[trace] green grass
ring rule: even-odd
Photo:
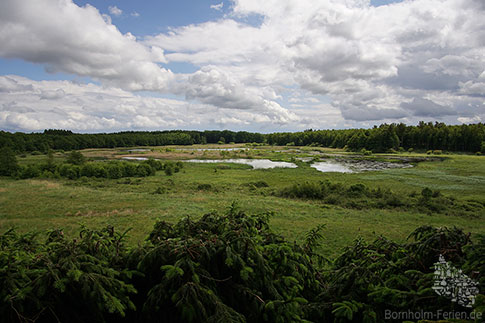
[[[67,234],[72,234],[83,224],[93,228],[110,224],[121,230],[132,228],[128,241],[135,243],[145,238],[155,222],[161,219],[172,222],[185,215],[198,216],[211,211],[223,212],[233,201],[237,201],[243,209],[254,213],[270,211],[275,213],[271,221],[274,230],[290,239],[303,240],[305,232],[319,224],[326,224],[324,244],[321,249],[328,256],[335,256],[340,249],[359,236],[370,239],[380,234],[401,241],[417,226],[425,224],[436,226],[456,226],[473,233],[485,232],[484,214],[471,217],[421,214],[413,211],[405,211],[370,209],[358,210],[323,204],[318,201],[296,200],[273,196],[272,193],[297,182],[327,180],[348,185],[362,182],[371,188],[378,187],[389,189],[398,194],[408,194],[414,191],[419,193],[425,186],[461,200],[485,200],[485,157],[466,155],[447,155],[444,161],[423,162],[412,168],[349,174],[331,173],[321,173],[305,164],[295,169],[254,170],[245,165],[231,164],[207,164],[185,163],[185,168],[171,176],[166,176],[162,170],[152,177],[113,180],[103,179],[72,180],[58,179],[15,180],[7,178],[0,178],[0,232],[14,226],[23,231],[63,228]],[[293,148],[287,153],[288,147],[257,147],[248,152],[229,153],[226,158],[242,157],[265,158],[288,161],[293,157],[312,156],[310,152],[339,153],[345,152],[318,148],[306,147],[299,151]],[[177,159],[199,158],[189,151],[172,151],[167,153],[163,147],[155,147],[152,152],[143,152],[144,156],[163,152],[164,158]],[[83,153],[92,158],[119,156],[120,150],[91,150]],[[38,155],[19,158],[21,164],[43,162],[47,157]],[[265,181],[270,187],[255,188],[247,183]],[[207,190],[198,190],[199,184],[210,184],[211,188]],[[219,152],[210,152],[205,155],[221,159]],[[56,161],[62,161],[65,155],[56,153]],[[165,188],[163,194],[153,194],[160,187]]]

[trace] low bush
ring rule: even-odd
[[[338,205],[348,208],[360,209],[367,208],[399,208],[426,213],[440,213],[452,215],[457,215],[476,216],[485,210],[485,203],[475,203],[467,201],[457,201],[452,197],[445,196],[436,190],[434,191],[429,188],[424,188],[420,194],[412,192],[408,195],[398,194],[391,191],[379,188],[375,189],[371,189],[365,185],[360,183],[347,186],[340,184],[334,184],[328,181],[323,181],[319,182],[310,182],[296,183],[292,185],[275,192],[275,194],[282,197],[320,200],[324,203]]]
[[[203,184],[198,184],[197,186],[197,190],[199,190],[208,191],[213,190],[213,186],[211,184],[205,183]]]

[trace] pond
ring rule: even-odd
[[[176,148],[176,150],[181,150],[198,151],[242,151],[250,149],[248,148],[244,148],[236,147],[234,148]]]
[[[344,165],[339,163],[326,161],[327,162],[317,162],[312,164],[311,166],[321,172],[330,172],[349,173],[353,173],[354,171],[348,167]]]
[[[398,162],[391,162],[368,160],[337,159],[333,159],[335,160],[331,160],[320,162],[316,162],[310,165],[319,171],[324,172],[331,172],[350,173],[368,171],[377,171],[386,169],[405,168],[409,168],[414,166],[410,163]]]
[[[185,162],[204,163],[234,163],[250,165],[255,169],[261,169],[282,168],[298,168],[294,163],[284,162],[278,162],[272,161],[268,159],[224,159],[212,160],[192,159],[190,160],[185,160]]]
[[[122,160],[127,160],[142,161],[148,160],[148,158],[144,157],[121,157]]]

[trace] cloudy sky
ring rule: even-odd
[[[120,1],[104,0],[0,0],[0,129],[10,131],[41,131],[46,128],[69,129],[78,132],[110,132],[124,130],[194,129],[226,129],[265,132],[357,127],[368,127],[385,122],[402,122],[415,125],[420,120],[457,124],[485,122],[485,0],[479,0],[185,0],[172,1],[166,0]]]

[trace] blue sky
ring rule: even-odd
[[[0,129],[11,131],[41,131],[45,128],[64,128],[84,132],[129,130],[188,129],[225,129],[263,131],[292,131],[310,128],[370,127],[383,122],[416,123],[420,120],[459,123],[481,122],[485,117],[485,53],[483,42],[485,35],[483,16],[485,6],[481,0],[410,0],[406,1],[326,0],[304,1],[299,0],[161,1],[126,1],[36,0],[31,2],[3,0],[0,7]]]

